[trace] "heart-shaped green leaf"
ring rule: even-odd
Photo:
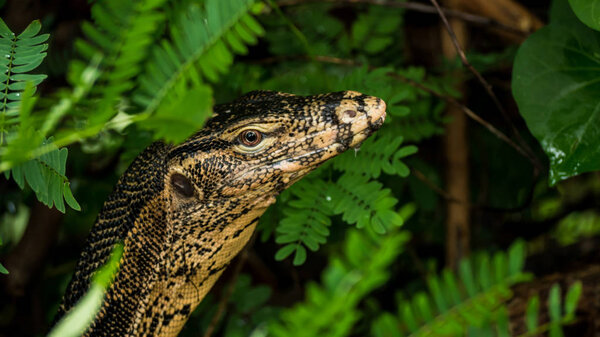
[[[572,9],[579,19],[588,26],[593,29],[600,30],[600,0],[569,0]]]
[[[520,111],[533,135],[537,138],[550,160],[550,183],[554,184],[559,181],[581,173],[600,169],[600,33],[590,29],[574,18],[568,21],[554,22],[530,36],[519,49],[514,63],[512,91]]]

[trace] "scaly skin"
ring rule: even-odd
[[[360,143],[383,124],[385,116],[385,103],[377,98],[350,91],[304,97],[274,92],[259,91],[250,93],[231,103],[215,106],[215,113],[202,130],[177,147],[156,142],[138,156],[118,182],[116,188],[105,203],[91,232],[59,309],[58,318],[68,312],[87,290],[94,271],[106,262],[115,243],[123,242],[124,250],[115,279],[107,291],[101,309],[84,336],[177,336],[189,316],[231,261],[251,238],[259,218],[279,193],[327,160]]]

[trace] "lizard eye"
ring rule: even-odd
[[[261,142],[262,138],[262,133],[258,131],[253,129],[248,129],[250,130],[245,130],[240,133],[238,137],[240,142],[244,145],[249,147],[253,147],[257,145]]]
[[[171,184],[176,191],[181,195],[184,197],[188,198],[194,195],[194,190],[191,183],[188,178],[181,174],[177,173],[176,173],[171,176]]]

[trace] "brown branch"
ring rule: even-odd
[[[378,0],[323,0],[319,1],[315,0],[285,0],[276,2],[279,7],[300,5],[305,3],[314,2],[327,2],[337,4],[359,4],[361,3],[396,8],[400,8],[423,13],[434,14],[438,14],[437,9],[433,6],[415,2],[405,2]],[[473,14],[451,9],[443,8],[443,12],[448,16],[454,17],[470,23],[504,30],[508,32],[516,34],[522,37],[529,35],[529,31],[524,30],[507,25],[488,17]]]
[[[437,10],[440,17],[449,35],[457,53],[463,65],[476,77],[490,97],[496,107],[501,113],[506,122],[522,148],[526,157],[532,162],[536,170],[541,170],[542,166],[532,150],[524,140],[510,119],[506,111],[493,91],[491,86],[483,77],[468,61],[463,49],[462,49],[454,31],[448,21],[444,12],[436,0],[430,0]]]
[[[446,114],[453,119],[445,125],[445,132],[443,136],[443,150],[445,161],[445,185],[449,194],[460,200],[470,200],[470,176],[468,130],[468,123],[467,116],[457,107],[449,104],[446,108]],[[445,204],[446,214],[445,224],[446,230],[446,240],[445,251],[446,264],[450,269],[455,270],[460,260],[470,255],[471,221],[471,210],[467,205],[460,203],[448,202]],[[468,43],[466,25],[463,21],[453,18],[450,26],[456,33],[456,42],[466,46]],[[456,49],[452,47],[452,42],[450,36],[446,35],[441,38],[441,50],[444,56],[449,59],[455,58],[457,53]],[[458,80],[454,85],[454,89],[462,93],[463,98],[468,99],[465,93],[465,75],[461,72],[454,70],[450,75]],[[448,0],[447,4],[454,7],[457,2]]]

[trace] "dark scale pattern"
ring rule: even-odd
[[[115,279],[107,291],[101,309],[84,336],[176,336],[190,315],[224,270],[249,240],[260,217],[278,194],[324,162],[351,147],[356,147],[383,123],[386,105],[380,99],[349,91],[305,97],[266,91],[256,91],[248,94],[231,103],[216,106],[214,115],[202,130],[180,145],[172,147],[161,143],[155,143],[142,153],[119,180],[115,189],[106,202],[90,234],[58,312],[57,319],[69,311],[88,289],[95,270],[106,262],[116,242],[124,242],[124,252]],[[247,147],[239,135],[248,130],[260,134],[260,143]]]

